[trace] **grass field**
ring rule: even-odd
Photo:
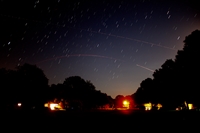
[[[41,111],[43,112],[37,111],[21,111],[5,112],[1,114],[1,126],[6,129],[7,132],[12,131],[23,131],[28,132],[35,131],[40,132],[38,131],[50,132],[48,131],[54,132],[52,131],[59,132],[84,132],[82,131],[91,132],[149,132],[153,130],[155,132],[167,132],[165,131],[174,132],[174,131],[181,132],[186,130],[190,131],[199,128],[200,120],[200,113],[195,111],[182,112],[174,111],[145,111],[123,110],[108,110],[106,111],[74,111],[76,112],[70,111]]]

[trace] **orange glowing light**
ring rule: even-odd
[[[123,101],[123,104],[126,105],[129,103],[127,101]]]
[[[123,102],[123,107],[126,107],[128,109],[130,104],[129,101],[125,100]]]
[[[159,102],[157,105],[158,111],[161,107],[162,109],[162,106]]]
[[[66,110],[62,107],[64,106],[60,103],[48,102],[49,103],[45,103],[44,106],[45,107],[46,107],[52,110]]]
[[[46,103],[45,102],[44,107],[49,107],[49,105],[50,104]]]

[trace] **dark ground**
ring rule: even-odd
[[[34,131],[37,132],[81,132],[85,131],[88,132],[137,132],[135,133],[142,132],[178,132],[178,133],[187,131],[190,132],[194,131],[196,132],[200,132],[198,128],[200,127],[200,112],[196,111],[151,111],[132,111],[125,110],[121,111],[93,111],[81,112],[77,111],[73,112],[68,111],[47,111],[13,111],[1,113],[1,129],[5,129],[6,132],[15,132],[13,131],[30,132]]]

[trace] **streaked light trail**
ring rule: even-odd
[[[115,37],[129,40],[143,43],[151,45],[151,47],[155,46],[165,48],[165,49],[176,50],[175,48],[171,48],[166,46],[161,45],[149,42],[137,39],[125,37],[124,36],[120,36],[112,34],[106,34],[108,33],[99,32],[90,30],[86,30],[84,31],[89,31],[95,33],[101,34],[109,36],[111,36]]]
[[[153,72],[155,71],[151,69],[140,65],[136,64],[136,66],[140,67],[149,71]]]
[[[98,31],[89,30],[89,28],[87,29],[76,28],[74,27],[65,26],[65,24],[61,25],[60,24],[56,24],[49,22],[44,22],[36,20],[30,20],[25,18],[12,16],[0,14],[0,16],[6,17],[14,19],[30,21],[34,22],[48,25],[52,25],[61,27],[65,27],[71,29],[76,29],[85,31],[94,33],[98,34],[102,34],[103,35],[115,37],[123,39],[125,39],[138,42],[151,45],[151,47],[155,46],[171,50],[178,50],[176,49],[175,48],[175,47],[172,48],[158,44],[157,44],[150,42],[146,41],[133,38],[123,37],[125,36],[119,36],[114,34],[110,34]]]
[[[59,56],[47,59],[36,63],[37,64],[48,61],[62,58],[65,58],[74,57],[72,56],[77,57],[93,57],[104,58],[118,61],[124,61],[122,60],[111,57],[104,56],[100,55],[86,54],[73,54],[71,55]]]

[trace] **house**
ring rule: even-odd
[[[161,110],[159,109],[163,107],[162,106],[160,103],[156,104],[153,104],[149,102],[150,103],[146,103],[144,104],[145,110],[152,110],[152,108],[156,108],[157,110]]]

